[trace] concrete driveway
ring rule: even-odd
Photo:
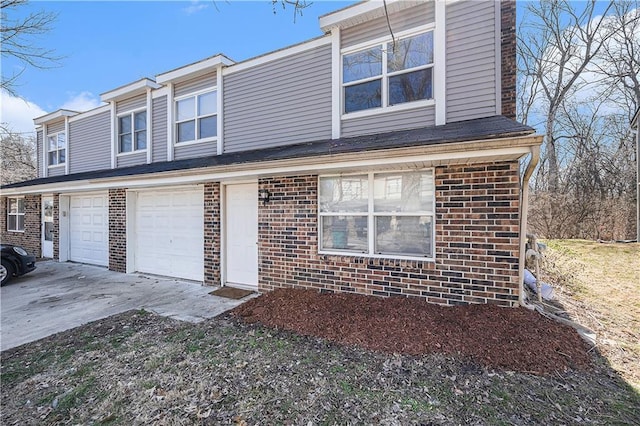
[[[35,271],[13,280],[7,285],[0,288],[1,317],[0,322],[0,349],[4,350],[131,309],[143,309],[165,316],[191,322],[198,322],[222,313],[243,302],[209,295],[215,289],[195,283],[144,275],[116,273],[101,267],[80,264],[45,261],[38,263]]]

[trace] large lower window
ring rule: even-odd
[[[381,44],[356,52],[344,54],[342,58],[344,113],[350,113],[363,110],[390,106],[433,98],[433,31],[424,33]]]
[[[7,230],[10,231],[20,232],[24,231],[24,219],[25,213],[24,198],[8,198],[7,213]]]
[[[54,166],[64,164],[66,161],[66,136],[64,132],[60,132],[52,135],[48,135],[47,138],[48,162],[48,166]]]
[[[373,173],[345,176],[328,176],[319,178],[319,207],[320,251],[391,257],[433,258],[433,235],[434,185],[432,170],[420,170],[422,171]]]
[[[176,128],[177,142],[199,141],[217,137],[217,90],[207,92],[187,97],[176,99]]]
[[[145,150],[147,145],[147,138],[146,111],[139,111],[118,117],[118,138],[119,152],[124,153],[142,150]]]

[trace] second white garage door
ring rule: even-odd
[[[185,188],[159,191],[141,191],[137,193],[135,221],[135,263],[137,271],[198,281],[204,281],[204,237],[203,192],[202,188]]]

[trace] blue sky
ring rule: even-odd
[[[143,77],[150,77],[221,52],[237,62],[322,35],[318,22],[319,16],[354,3],[353,1],[316,1],[294,20],[292,6],[283,10],[281,5],[277,5],[275,15],[270,1],[209,1],[107,1],[103,2],[77,1],[34,1],[16,11],[23,15],[31,11],[45,10],[57,13],[58,17],[47,34],[34,40],[39,47],[55,50],[55,54],[62,57],[58,67],[49,69],[27,68],[20,77],[16,91],[26,102],[2,94],[2,122],[6,122],[14,131],[25,132],[33,129],[32,118],[62,108],[81,110],[97,106],[100,94]],[[15,60],[2,58],[3,73],[22,69],[22,65]]]

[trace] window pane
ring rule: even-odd
[[[57,149],[57,141],[56,136],[49,136],[48,139],[48,149],[49,151]]]
[[[9,215],[7,219],[7,229],[10,230],[16,230],[17,228],[17,216],[13,215]]]
[[[217,112],[217,92],[216,91],[212,92],[203,94],[198,97],[198,115],[200,116],[214,114]]]
[[[131,117],[132,116],[129,115],[122,117],[119,118],[119,134],[122,134],[131,133]]]
[[[367,212],[368,208],[368,175],[361,176],[333,177],[320,178],[320,212]]]
[[[363,51],[343,56],[343,82],[345,83],[381,75],[382,71],[382,51],[380,46],[376,46],[376,47]]]
[[[23,215],[19,215],[18,217],[17,215],[17,230],[22,231],[24,230],[24,221],[25,219]]]
[[[127,152],[132,152],[131,134],[120,135],[120,152],[122,153]]]
[[[44,213],[43,212],[45,222],[53,222],[53,201],[51,200],[46,200],[43,207]]]
[[[369,82],[348,86],[344,88],[345,109],[345,113],[368,109],[372,108],[381,107],[381,80],[375,80]]]
[[[416,172],[376,174],[374,174],[374,212],[430,213],[433,211],[433,180],[431,171]]]
[[[322,224],[321,249],[326,250],[334,249],[338,250],[353,251],[363,253],[368,251],[368,235],[367,216],[329,217],[321,217]]]
[[[54,165],[58,164],[57,150],[52,152],[49,152],[49,160],[48,164],[50,165]]]
[[[415,256],[432,256],[432,249],[431,245],[432,237],[432,221],[430,216],[376,216],[375,221],[376,234],[375,249],[376,254],[385,254]]]
[[[25,213],[25,210],[24,199],[20,198],[17,201],[18,213]]]
[[[389,77],[389,104],[392,105],[419,100],[432,98],[432,68],[402,74]]]
[[[429,64],[433,62],[433,32],[418,35],[400,40],[395,43],[387,43],[388,52],[387,61],[387,66],[388,72],[392,72]]]
[[[135,129],[136,131],[141,130],[145,130],[146,128],[146,113],[147,112],[143,111],[141,112],[135,113],[134,118],[135,125]]]
[[[9,201],[9,212],[12,213],[17,213],[18,211],[18,199],[12,198],[10,198]]]
[[[199,119],[199,139],[204,138],[213,137],[217,136],[217,116],[213,116]]]
[[[64,133],[59,133],[61,134],[58,134],[57,144],[57,148],[60,149],[66,148],[66,138]]]
[[[65,163],[66,159],[66,150],[62,149],[58,151],[59,156],[58,157],[59,164],[61,164]]]
[[[146,149],[146,137],[147,139],[146,131],[140,131],[135,133],[135,149],[138,150],[142,150]]]
[[[195,101],[193,97],[189,97],[191,98],[184,99],[177,102],[177,121],[181,121],[196,117],[195,116]]]
[[[178,138],[178,142],[181,142],[195,140],[195,120],[191,120],[183,123],[179,123],[177,127]]]
[[[51,222],[45,222],[44,231],[44,239],[47,241],[53,241],[54,222],[53,224],[52,220]]]

